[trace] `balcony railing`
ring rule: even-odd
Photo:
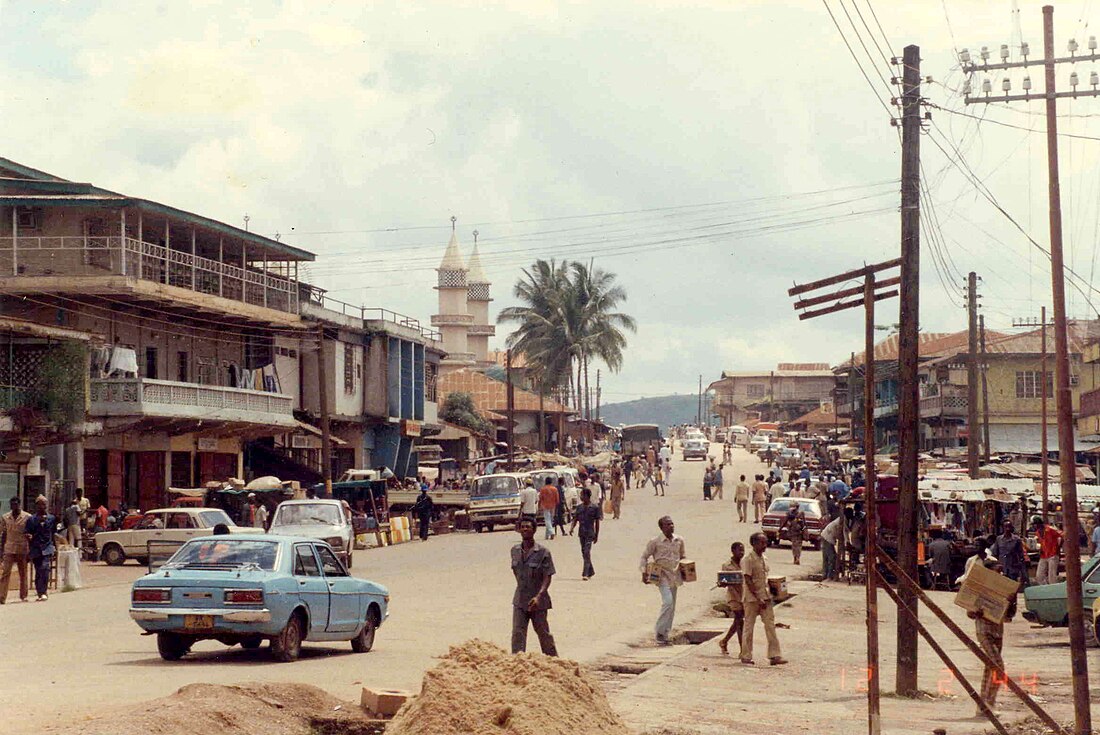
[[[876,399],[874,411],[874,418],[880,418],[896,414],[898,410],[898,402],[896,398],[894,399]]]
[[[940,394],[925,396],[920,399],[919,411],[921,418],[957,418],[962,419],[967,416],[969,402],[967,395],[948,394],[941,392]]]
[[[94,416],[147,416],[254,422],[284,426],[293,424],[293,400],[289,395],[244,389],[138,378],[92,379],[90,414]]]
[[[127,237],[20,237],[0,237],[0,275],[29,276],[83,276],[124,275],[290,313],[298,313],[298,289],[296,281],[251,267],[246,268]]]
[[[441,332],[423,326],[420,320],[383,308],[356,306],[333,298],[317,290],[309,294],[309,302],[326,309],[337,312],[343,315],[357,318],[364,321],[382,321],[392,323],[418,331],[426,339],[438,342],[442,339]]]

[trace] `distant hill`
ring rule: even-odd
[[[664,432],[670,426],[695,422],[698,405],[696,395],[671,395],[656,397],[644,398],[626,402],[602,405],[600,411],[601,420],[610,425],[644,423],[658,424]]]

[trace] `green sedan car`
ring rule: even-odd
[[[1068,622],[1066,584],[1065,581],[1053,584],[1029,586],[1024,590],[1025,608],[1023,617],[1032,622],[1052,626],[1067,626]],[[1085,632],[1088,645],[1098,646],[1095,622],[1094,605],[1100,597],[1100,557],[1093,557],[1082,567],[1082,583]]]

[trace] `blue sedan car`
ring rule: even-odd
[[[137,580],[132,587],[130,615],[145,631],[157,634],[159,654],[166,660],[177,660],[185,656],[196,641],[212,638],[230,646],[240,643],[245,648],[257,648],[267,639],[274,657],[282,662],[298,659],[303,641],[349,641],[357,653],[371,650],[377,630],[388,615],[388,589],[373,582],[352,577],[327,542],[275,535],[237,534],[195,538],[185,544],[160,569]]]

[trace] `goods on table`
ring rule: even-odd
[[[962,578],[960,588],[954,600],[955,604],[971,612],[976,612],[980,609],[984,617],[991,622],[1002,622],[1010,602],[1016,595],[1019,589],[1018,582],[987,568],[982,563],[974,563]]]
[[[684,559],[679,562],[679,571],[682,581],[687,582],[692,582],[697,581],[697,574],[695,561]]]
[[[475,639],[450,649],[435,668],[425,673],[420,695],[402,708],[386,729],[387,735],[577,735],[629,735],[629,731],[609,705],[601,686],[573,661],[530,653],[511,655],[496,645]]]

